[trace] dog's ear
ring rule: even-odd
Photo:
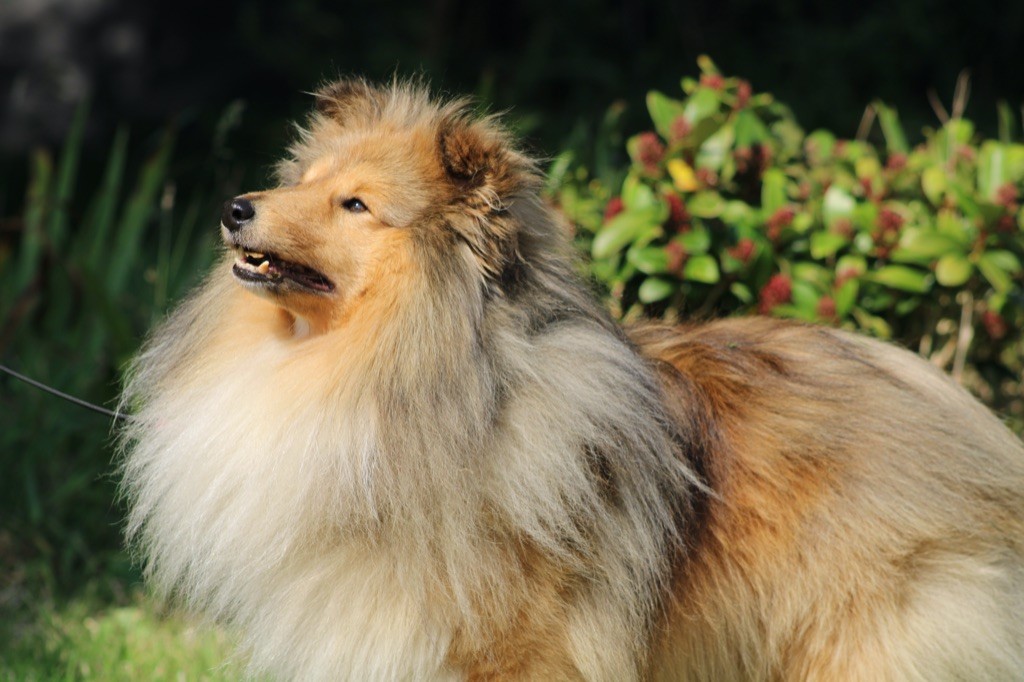
[[[452,191],[452,203],[454,210],[450,213],[449,224],[459,238],[468,245],[487,281],[508,294],[521,277],[522,260],[519,250],[519,228],[509,208],[519,195],[531,189],[536,179],[532,166],[525,158],[510,147],[506,134],[487,120],[480,121],[458,114],[444,120],[438,131],[438,152],[443,169]]]
[[[442,164],[449,179],[465,190],[472,190],[484,184],[488,175],[492,175],[494,167],[500,162],[500,150],[479,131],[474,129],[471,124],[457,119],[445,122],[440,129],[438,141]]]
[[[364,111],[377,105],[380,95],[379,91],[364,80],[359,78],[344,78],[327,83],[314,93],[316,112],[324,116],[340,119],[346,118],[355,113]]]
[[[439,128],[438,147],[442,165],[459,201],[477,210],[501,210],[514,195],[524,189],[534,175],[521,156],[509,147],[507,135],[487,121],[475,121],[461,115],[456,115],[444,121]]]

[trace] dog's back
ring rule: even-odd
[[[1024,666],[1024,447],[998,420],[941,372],[907,351],[842,332],[757,319],[725,321],[680,329],[648,324],[631,333],[642,353],[657,360],[668,394],[694,437],[690,449],[714,492],[705,498],[686,556],[677,563],[672,607],[660,660],[664,679],[925,680],[1018,678]]]

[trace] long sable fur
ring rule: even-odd
[[[309,335],[282,334],[281,307],[240,289],[226,258],[156,332],[131,367],[121,407],[134,415],[121,437],[129,536],[157,590],[238,627],[255,670],[293,679],[830,679],[829,670],[857,679],[952,679],[957,664],[933,653],[936,634],[917,624],[915,591],[881,590],[875,611],[896,623],[885,647],[859,632],[858,605],[888,547],[938,547],[898,574],[921,593],[925,612],[961,618],[984,631],[992,644],[961,647],[963,668],[1002,674],[1023,669],[1021,619],[997,604],[1021,605],[1022,448],[990,414],[911,355],[846,334],[763,321],[725,323],[683,330],[651,325],[625,333],[611,322],[576,273],[567,234],[538,196],[541,175],[493,120],[471,117],[464,103],[436,104],[417,86],[399,83],[380,88],[351,79],[321,89],[317,109],[279,170],[280,189],[257,195],[283,220],[313,215],[302,190],[309,169],[351,143],[399,183],[387,203],[389,228],[401,229],[402,266],[379,265],[364,297]],[[376,159],[373,144],[408,134],[413,165]],[[954,594],[959,579],[979,606],[969,615],[955,598],[945,613],[937,596]],[[317,231],[293,248],[341,249]],[[313,230],[318,219],[305,217],[294,230]],[[850,579],[849,591],[827,582]]]

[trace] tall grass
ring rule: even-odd
[[[0,363],[83,399],[109,406],[116,400],[119,372],[153,322],[200,277],[213,257],[220,202],[236,193],[242,176],[223,147],[226,133],[238,120],[237,106],[225,112],[208,156],[189,163],[174,160],[176,132],[173,126],[135,140],[126,128],[117,131],[104,150],[86,144],[88,105],[82,104],[59,152],[39,148],[29,155],[24,204],[17,217],[5,217],[0,250]],[[121,511],[116,507],[109,420],[4,376],[0,376],[0,620],[12,624],[36,617],[39,604],[56,604],[87,589],[103,602],[124,602],[127,587],[138,581],[137,571],[120,547]],[[4,634],[0,631],[0,659],[4,658]]]

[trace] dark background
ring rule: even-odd
[[[957,73],[968,68],[973,77],[969,116],[984,127],[994,127],[996,98],[1018,99],[1022,88],[1024,3],[1008,0],[978,4],[940,0],[839,3],[779,0],[669,2],[597,0],[527,0],[493,3],[447,0],[400,4],[297,0],[289,2],[182,0],[4,0],[0,5],[0,150],[8,184],[16,182],[18,162],[32,145],[57,143],[63,137],[76,104],[90,97],[89,141],[102,146],[119,122],[141,133],[174,121],[182,134],[176,158],[187,167],[189,154],[204,155],[219,116],[235,100],[245,104],[231,149],[258,168],[266,168],[289,135],[285,122],[300,116],[309,104],[303,93],[334,74],[355,73],[377,79],[421,73],[443,91],[475,94],[495,109],[508,110],[536,149],[553,155],[575,130],[594,123],[614,100],[628,103],[626,127],[644,126],[643,94],[652,87],[678,95],[680,76],[695,74],[695,56],[708,53],[726,73],[740,75],[792,106],[805,128],[828,127],[839,135],[852,136],[866,104],[876,97],[898,106],[909,131],[935,121],[925,93],[933,88],[948,107]],[[8,207],[20,198],[8,188]]]
[[[949,0],[909,0],[851,3],[769,0],[672,2],[596,0],[524,0],[500,3],[454,0],[402,4],[329,2],[325,0],[0,0],[0,268],[12,268],[23,238],[30,159],[59,158],[75,111],[87,101],[85,140],[72,199],[48,209],[73,232],[87,214],[118,130],[129,131],[126,189],[171,129],[175,134],[167,185],[196,208],[198,229],[212,241],[222,201],[237,192],[258,188],[310,103],[309,89],[337,74],[360,74],[375,79],[421,74],[443,93],[476,95],[490,109],[504,111],[535,152],[551,158],[567,147],[587,148],[609,106],[625,104],[619,132],[627,135],[650,126],[643,95],[652,88],[680,97],[680,77],[697,75],[696,57],[708,53],[727,74],[741,76],[790,105],[806,130],[826,126],[840,137],[853,137],[866,105],[876,98],[896,106],[913,143],[920,129],[937,121],[926,94],[932,89],[948,110],[958,73],[970,69],[972,88],[966,115],[991,137],[996,126],[996,102],[1004,99],[1018,112],[1024,90],[1024,3],[1014,0],[975,4]],[[103,594],[113,593],[139,576],[121,547],[108,420],[0,377],[0,619],[6,606],[21,608],[103,582]],[[110,405],[117,395],[118,374],[141,336],[178,293],[153,298],[143,277],[105,301],[102,312],[57,249],[42,260],[35,286],[15,313],[0,311],[0,361],[97,402]],[[94,320],[101,328],[92,349],[68,332],[70,322],[86,330]],[[145,268],[157,251],[149,235],[134,258]],[[184,279],[197,277],[208,260],[197,258]]]

